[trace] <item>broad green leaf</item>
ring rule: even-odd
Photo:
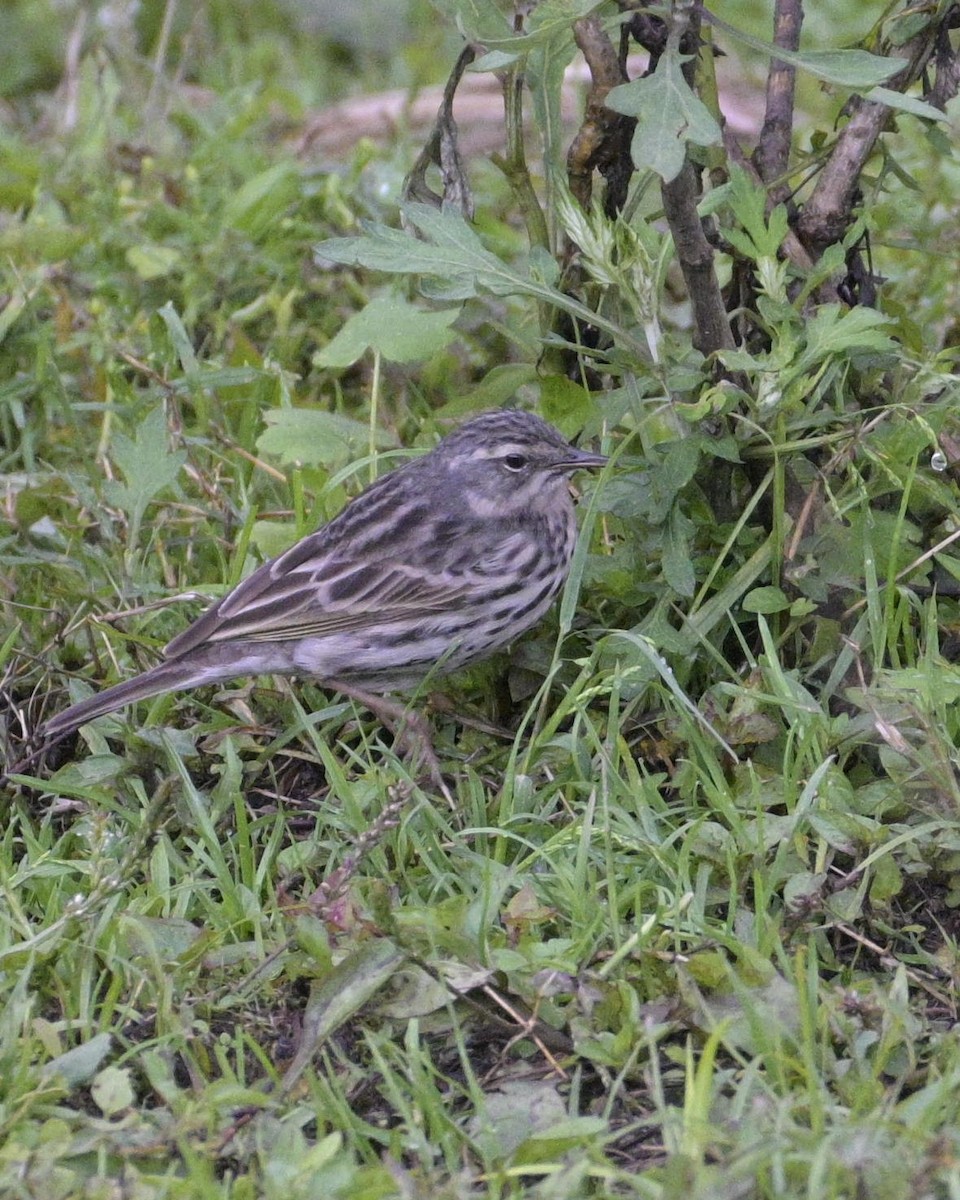
[[[699,439],[692,437],[683,437],[670,442],[667,446],[663,459],[653,472],[654,480],[654,491],[659,494],[664,504],[672,504],[675,497],[693,478],[700,463],[701,451]]]
[[[64,225],[45,227],[37,223],[16,221],[10,218],[10,223],[0,230],[0,254],[18,263],[22,261],[40,259],[45,262],[52,262],[70,257],[81,248],[89,244],[89,237],[86,231]]]
[[[750,47],[829,83],[854,89],[868,88],[882,83],[907,65],[906,59],[880,57],[858,49],[811,51],[789,51],[754,36],[720,19],[713,13],[705,14],[710,24]]]
[[[45,1063],[41,1069],[41,1074],[44,1079],[59,1078],[70,1088],[85,1083],[94,1077],[104,1059],[113,1047],[113,1036],[108,1033],[100,1033],[61,1055]]]
[[[849,88],[859,89],[877,85],[905,67],[907,63],[905,59],[877,56],[862,50],[830,50],[792,53],[781,49],[776,49],[773,56],[825,82]]]
[[[528,1140],[544,1134],[552,1127],[560,1125],[566,1115],[566,1108],[555,1082],[549,1079],[510,1079],[502,1081],[484,1097],[483,1108],[467,1122],[466,1130],[472,1141],[481,1147],[481,1152],[493,1159],[504,1159],[512,1162],[543,1161],[532,1154],[514,1160],[513,1156]]]
[[[121,916],[119,927],[119,939],[125,953],[129,955],[155,955],[159,961],[170,962],[177,960],[189,952],[203,935],[202,930],[196,925],[182,917],[152,917],[141,914],[128,913]]]
[[[126,253],[126,260],[141,280],[148,281],[166,276],[180,265],[181,255],[177,249],[148,243],[130,247]]]
[[[785,206],[777,205],[767,217],[765,210],[766,202],[766,190],[754,184],[743,170],[735,166],[731,169],[730,182],[717,190],[722,194],[714,200],[721,199],[727,203],[734,215],[743,227],[742,231],[734,227],[725,229],[725,235],[738,250],[749,258],[775,257],[789,229],[789,224]]]
[[[526,52],[548,45],[573,44],[572,24],[599,7],[603,0],[540,0],[532,10],[525,33],[513,36],[508,42],[495,43],[488,40],[486,44],[492,48],[520,50]]]
[[[535,47],[563,39],[572,41],[572,23],[597,8],[604,0],[543,0],[532,8],[525,33],[515,32],[510,21],[492,0],[433,0],[434,7],[455,21],[462,34],[469,40],[480,43],[491,51],[501,51],[511,55],[527,52]],[[480,69],[493,69],[481,60]]]
[[[703,147],[721,142],[720,127],[705,105],[693,93],[682,74],[683,56],[669,48],[661,58],[653,75],[638,79],[612,89],[606,98],[605,105],[615,111],[638,118],[630,150],[637,169],[650,168],[668,182],[677,176],[684,163],[687,141]]]
[[[98,1072],[91,1085],[91,1097],[106,1118],[116,1116],[132,1106],[135,1101],[135,1095],[131,1080],[131,1073],[129,1068],[109,1066]]]
[[[260,435],[257,442],[258,452],[277,456],[282,462],[326,466],[344,463],[366,450],[370,443],[370,430],[367,424],[336,414],[314,409],[283,408],[269,411],[263,416],[268,428]],[[384,449],[396,444],[386,431],[376,430],[374,444]]]
[[[883,330],[890,327],[891,321],[886,315],[871,309],[861,307],[845,310],[838,304],[822,305],[806,323],[806,348],[799,357],[794,369],[801,374],[831,355],[847,352],[895,353],[897,347],[896,342]]]
[[[903,889],[903,876],[892,855],[883,855],[876,858],[872,867],[873,876],[870,887],[870,899],[875,903],[885,903],[898,894]]]
[[[528,37],[550,36],[569,29],[573,22],[586,16],[600,6],[603,0],[541,0],[532,10],[528,26]]]
[[[500,407],[515,395],[520,387],[533,382],[538,378],[537,368],[532,362],[520,363],[505,363],[494,366],[472,389],[434,411],[437,416],[461,416],[487,409]]]
[[[438,212],[423,205],[409,205],[403,209],[411,223],[423,232],[428,240],[421,240],[401,230],[370,222],[363,222],[364,236],[330,239],[317,245],[318,258],[393,273],[418,274],[440,279],[458,285],[460,299],[476,295],[477,279],[482,278],[489,289],[499,294],[508,294],[505,282],[513,277],[502,262],[485,249],[477,236],[466,222],[450,212]]]
[[[670,517],[678,494],[694,476],[700,461],[700,447],[698,439],[692,437],[678,439],[668,443],[659,461],[652,461],[642,469],[615,476],[605,482],[598,504],[600,510],[610,512],[626,520],[642,520],[652,525],[660,524]]]
[[[257,550],[263,559],[271,559],[280,555],[298,540],[296,528],[292,523],[269,521],[255,521],[251,533],[250,542]]]
[[[519,267],[510,266],[486,249],[470,225],[456,213],[440,211],[424,204],[407,204],[402,209],[406,221],[420,236],[374,223],[364,223],[364,236],[329,239],[316,246],[317,260],[343,263],[396,274],[420,275],[445,284],[445,298],[465,299],[483,292],[496,296],[519,295],[550,305],[613,336],[623,348],[646,356],[646,346],[629,330]]]
[[[562,98],[566,69],[574,58],[576,48],[571,38],[570,44],[546,45],[535,49],[529,54],[525,66],[525,76],[530,92],[532,108],[542,139],[544,168],[548,175],[565,162]]]
[[[482,73],[502,70],[518,61],[523,56],[519,51],[513,52],[501,50],[493,50],[475,59],[470,69],[472,73]]]
[[[742,602],[742,607],[745,611],[755,613],[775,613],[783,611],[790,607],[790,600],[780,588],[773,586],[761,586],[750,591],[744,598]]]
[[[430,357],[445,347],[456,336],[450,327],[460,314],[459,308],[434,312],[415,307],[398,296],[379,296],[370,301],[364,309],[350,317],[329,343],[315,354],[313,361],[316,366],[339,368],[350,366],[368,350],[374,350],[391,362],[413,362]]]
[[[321,1044],[356,1013],[360,1008],[378,994],[407,960],[406,954],[386,938],[368,940],[352,951],[322,980],[313,982],[303,1017],[299,1050],[283,1076],[283,1086],[288,1089],[308,1065]]]
[[[485,45],[498,44],[502,41],[509,41],[512,34],[512,26],[507,17],[502,13],[493,0],[432,0],[433,6],[442,14],[453,22],[468,41],[476,41]]]
[[[879,86],[872,89],[864,96],[865,100],[885,105],[921,118],[937,121],[943,121],[947,120],[947,113],[918,98],[902,94],[893,90]]]
[[[563,375],[547,375],[541,380],[540,393],[540,407],[543,417],[562,430],[566,436],[570,437],[583,427],[595,411],[595,403],[593,397],[581,386]]]

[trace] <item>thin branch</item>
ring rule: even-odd
[[[765,117],[753,159],[761,179],[768,184],[785,176],[788,168],[793,126],[795,83],[795,67],[774,58],[770,65],[767,82]],[[784,50],[798,51],[803,17],[802,0],[775,0],[773,43]],[[786,199],[790,189],[782,182],[770,188],[770,199],[773,205]]]
[[[699,172],[690,161],[689,154],[679,174],[672,180],[660,185],[664,211],[671,232],[693,311],[695,325],[694,344],[704,354],[734,347],[734,341],[718,280],[714,268],[714,252],[705,235],[697,208],[700,192]],[[698,6],[691,0],[677,0],[671,19],[670,39],[682,45],[689,39],[699,45],[700,14]],[[683,70],[689,84],[694,85],[695,62],[691,60],[684,63]]]
[[[521,64],[515,64],[504,72],[501,78],[505,113],[506,151],[503,155],[493,153],[491,160],[505,176],[513,191],[522,214],[531,246],[538,246],[549,250],[549,234],[545,216],[529,173],[523,137],[523,94],[524,76]]]
[[[852,213],[861,185],[861,174],[882,132],[888,127],[894,111],[887,105],[855,98],[851,104],[852,114],[847,124],[840,132],[833,150],[822,171],[812,194],[805,204],[797,222],[797,232],[817,259],[826,247],[841,240],[852,220]],[[921,76],[936,48],[939,26],[933,24],[923,29],[915,38],[900,49],[900,57],[907,56],[907,65],[884,85],[891,90],[904,92]]]
[[[470,221],[473,217],[473,201],[459,146],[459,135],[453,112],[454,97],[466,69],[476,58],[476,49],[468,44],[461,53],[445,86],[434,126],[428,140],[403,184],[403,197],[430,204],[438,208],[452,206]],[[442,182],[442,194],[435,193],[426,181],[427,172],[431,165],[439,166]]]
[[[590,70],[591,82],[582,123],[567,155],[568,179],[571,193],[586,211],[590,209],[593,169],[599,169],[609,180],[615,172],[625,172],[626,178],[616,190],[616,196],[608,195],[605,210],[622,208],[631,171],[630,145],[635,119],[618,114],[604,105],[610,90],[628,80],[619,55],[598,17],[592,14],[574,22],[574,37]]]
[[[693,310],[695,326],[693,342],[702,353],[709,354],[717,350],[734,348],[734,342],[718,281],[714,269],[714,252],[706,238],[697,209],[699,190],[697,172],[688,160],[675,179],[661,186],[664,212],[671,231]]]
[[[950,30],[960,27],[960,4],[954,4],[941,21],[936,40],[935,61],[936,76],[934,85],[924,92],[924,99],[938,109],[945,111],[947,101],[955,97],[960,89],[960,50],[954,49],[949,35]]]

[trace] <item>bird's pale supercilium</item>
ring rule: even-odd
[[[428,453],[377,479],[327,524],[254,572],[169,643],[158,666],[67,708],[39,728],[41,740],[58,739],[100,715],[163,692],[189,689],[246,675],[279,674],[312,677],[336,690],[378,693],[414,687],[433,670],[446,673],[494,653],[539,621],[559,592],[568,572],[577,532],[568,479],[577,469],[602,467],[605,457],[577,449],[538,416],[518,411],[490,411],[465,422]]]

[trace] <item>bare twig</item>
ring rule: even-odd
[[[473,200],[460,152],[458,130],[453,114],[454,97],[467,66],[474,61],[477,53],[471,44],[464,48],[445,86],[435,122],[429,138],[404,182],[403,198],[428,203],[436,207],[452,206],[467,219],[473,219]],[[440,170],[443,192],[439,195],[430,188],[425,177],[431,165],[436,165]]]
[[[491,160],[504,174],[514,192],[522,213],[531,245],[549,249],[549,233],[545,216],[530,176],[524,142],[523,117],[523,95],[524,75],[522,64],[518,62],[503,72],[501,76],[505,115],[506,153],[492,155]],[[541,307],[541,326],[545,331],[550,324],[545,308]],[[516,29],[520,32],[521,19],[518,14],[515,18]]]
[[[783,177],[788,169],[793,122],[795,85],[795,67],[773,58],[770,65],[767,83],[765,117],[753,159],[761,179],[769,185]],[[802,0],[776,0],[773,38],[774,44],[786,50],[798,51],[803,17]],[[788,198],[789,189],[783,181],[770,188],[771,203],[775,204]]]
[[[630,155],[630,142],[636,121],[605,107],[605,100],[611,89],[625,82],[628,77],[619,56],[597,15],[592,14],[574,22],[574,37],[589,67],[591,80],[583,122],[567,154],[567,172],[571,192],[585,210],[589,210],[592,192],[592,172],[598,168],[608,179],[608,195],[604,206],[609,216],[622,207],[633,166]]]
[[[714,252],[705,235],[697,208],[700,191],[698,173],[688,155],[682,169],[674,179],[662,184],[661,191],[665,216],[669,225],[693,310],[695,324],[694,343],[702,353],[709,354],[721,349],[733,349],[734,341],[714,267]],[[693,0],[679,0],[674,8],[669,38],[678,45],[687,39],[699,44],[699,10]],[[693,86],[694,62],[687,61],[683,68],[687,81]]]
[[[936,82],[924,93],[924,100],[941,110],[945,110],[947,101],[955,97],[960,89],[960,50],[953,48],[949,34],[950,30],[960,27],[960,3],[953,5],[940,22],[936,41],[935,58]]]
[[[881,134],[891,121],[893,110],[887,105],[855,98],[851,104],[852,114],[847,124],[840,132],[833,150],[822,171],[812,194],[805,204],[797,222],[797,232],[816,259],[826,248],[842,239],[853,218],[853,210],[859,191],[862,172]],[[907,58],[907,65],[885,85],[888,89],[903,92],[921,76],[933,55],[938,39],[938,25],[926,26],[911,42],[901,48],[899,56]]]

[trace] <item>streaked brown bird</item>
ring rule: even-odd
[[[505,410],[482,413],[447,436],[430,452],[377,479],[322,528],[263,565],[170,642],[160,665],[73,705],[41,725],[36,735],[49,745],[100,715],[160,693],[219,683],[238,676],[272,674],[308,676],[363,703],[379,715],[403,712],[378,694],[415,687],[431,671],[447,673],[495,653],[539,621],[561,589],[568,572],[576,538],[576,521],[568,477],[582,468],[602,468],[606,457],[571,446],[552,425],[529,413]]]

